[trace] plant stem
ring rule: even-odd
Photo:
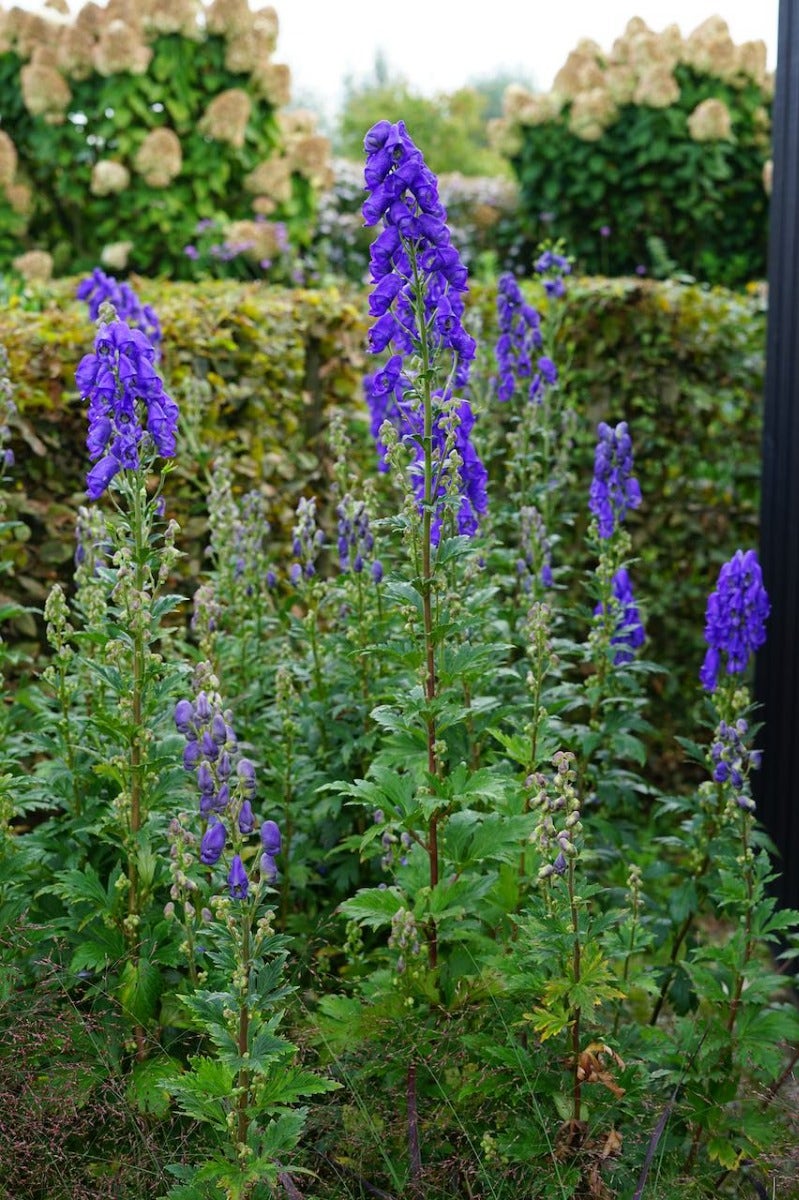
[[[128,888],[128,918],[126,927],[130,961],[138,975],[140,962],[140,939],[138,930],[140,911],[140,900],[138,862],[139,836],[144,820],[142,788],[142,736],[145,663],[143,598],[145,587],[144,513],[142,507],[145,484],[143,472],[139,469],[133,477],[132,529],[134,544],[134,579],[130,621],[133,645],[132,666],[131,726],[129,760],[130,774],[129,843],[127,868]],[[144,1029],[138,1022],[133,1032],[137,1045],[137,1058],[142,1061],[146,1054]]]
[[[433,410],[430,377],[430,357],[424,309],[415,258],[411,256],[417,285],[416,291],[421,350],[423,390],[423,434],[422,441],[424,461],[422,522],[422,576],[421,580],[425,666],[425,694],[427,702],[426,731],[428,773],[432,778],[440,773],[437,755],[437,735],[434,708],[437,686],[432,598],[433,579],[432,556],[433,484]],[[436,888],[439,877],[439,855],[438,832],[439,814],[434,812],[429,819],[427,842],[430,888]],[[438,953],[436,922],[431,917],[427,926],[429,961],[431,969],[436,969]]]
[[[243,1059],[248,1051],[249,1017],[249,979],[250,973],[249,914],[245,911],[242,915],[241,940],[241,955],[240,968],[243,982],[240,987],[238,1037],[238,1056]],[[250,1074],[248,1069],[241,1067],[238,1072],[237,1085],[238,1094],[237,1101],[237,1146],[240,1151],[246,1145],[248,1125]]]
[[[414,1190],[418,1189],[421,1179],[422,1166],[419,1137],[418,1115],[416,1081],[416,1065],[413,1059],[408,1063],[406,1096],[407,1100],[408,1144],[411,1185]]]
[[[752,927],[752,913],[754,905],[754,896],[751,855],[749,840],[751,821],[749,814],[741,810],[741,830],[746,890],[746,901],[744,923],[745,932],[744,955],[740,970],[736,972],[737,977],[731,1001],[727,1027],[729,1034],[733,1032],[745,981],[746,968],[752,956],[753,946],[751,933]]]
[[[570,859],[568,883],[573,936],[573,954],[572,969],[574,985],[579,985],[581,977],[581,955],[578,914],[574,884],[574,859]],[[573,1120],[579,1123],[581,1106],[581,1081],[579,1076],[580,1064],[580,1032],[581,1010],[579,1006],[573,1010],[572,1037],[572,1045],[574,1080],[573,1085]]]

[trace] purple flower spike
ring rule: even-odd
[[[728,675],[741,674],[746,670],[750,656],[764,644],[766,639],[765,624],[771,609],[756,551],[752,550],[745,552],[739,549],[730,561],[723,565],[719,574],[717,588],[709,597],[706,612],[705,637],[708,647],[700,673],[700,680],[705,690],[711,692],[716,690],[719,672],[723,667]]]
[[[614,429],[602,421],[598,427],[598,439],[595,454],[594,477],[590,488],[589,509],[597,519],[599,538],[609,539],[625,517],[627,509],[639,507],[642,499],[639,484],[632,474],[633,466],[632,443],[626,422],[620,422]]]
[[[228,884],[230,897],[234,900],[243,900],[248,897],[249,883],[248,877],[240,856],[236,854],[233,858],[228,876]]]
[[[86,443],[90,459],[94,464],[87,476],[87,491],[91,499],[98,499],[119,470],[138,470],[142,464],[141,450],[148,440],[161,457],[174,457],[178,414],[177,404],[167,395],[155,366],[156,351],[146,335],[120,320],[100,327],[95,338],[94,352],[83,357],[76,371],[76,383],[82,399],[88,402],[89,430]]]
[[[619,606],[615,632],[611,638],[611,645],[617,647],[613,661],[616,666],[631,662],[634,658],[634,650],[640,648],[645,640],[645,633],[633,592],[629,575],[626,569],[622,568],[613,576],[612,593]],[[595,615],[600,615],[604,607],[600,604],[594,609]]]
[[[413,398],[418,390],[416,370],[405,358],[418,350],[423,337],[436,359],[446,360],[446,371],[459,395],[464,393],[477,346],[463,326],[467,272],[452,241],[445,210],[439,198],[437,181],[403,124],[380,121],[366,135],[365,187],[369,194],[362,208],[365,225],[384,225],[370,250],[372,290],[369,312],[375,319],[368,336],[370,352],[392,351],[387,363],[364,381],[382,471],[387,469],[386,450],[378,435],[385,421],[389,421],[415,456],[411,471],[420,510],[424,499],[420,414]],[[452,441],[461,461],[457,488],[463,498],[457,512],[458,533],[472,535],[487,504],[485,469],[468,437],[475,420],[465,399],[457,409]],[[449,431],[445,429],[442,403],[434,417],[433,436],[437,461],[442,464]],[[440,536],[441,516],[434,520],[435,540]],[[452,398],[449,392],[438,399],[447,403]],[[442,481],[440,495],[447,491]]]

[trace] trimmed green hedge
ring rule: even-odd
[[[634,571],[636,589],[647,600],[650,656],[673,668],[673,675],[656,678],[666,709],[678,708],[678,690],[695,675],[701,660],[705,600],[721,563],[739,546],[756,545],[765,328],[763,298],[676,284],[631,280],[572,280],[563,307],[559,358],[564,386],[578,414],[574,494],[565,498],[566,508],[585,514],[597,421],[629,421],[644,503],[628,520],[639,562]],[[274,502],[275,541],[282,543],[300,492],[327,492],[331,468],[325,434],[332,410],[344,408],[352,421],[358,454],[369,470],[374,462],[361,390],[368,319],[363,291],[289,291],[252,284],[173,285],[133,280],[138,293],[160,313],[164,330],[164,372],[181,406],[188,441],[169,480],[171,509],[184,527],[187,577],[198,572],[204,539],[204,488],[215,455],[225,446],[235,455],[242,487],[259,480]],[[26,525],[16,551],[16,585],[23,600],[39,605],[53,579],[69,571],[75,510],[83,500],[85,420],[74,393],[74,369],[92,344],[93,330],[84,305],[72,301],[73,282],[48,289],[43,312],[32,312],[18,305],[0,314],[0,340],[8,348],[20,419],[11,509]],[[484,348],[493,342],[495,289],[475,286],[471,300]]]
[[[574,284],[569,291],[565,334],[571,349],[567,386],[581,417],[577,453],[580,484],[578,511],[584,512],[593,461],[596,422],[628,420],[633,441],[635,469],[643,495],[642,507],[627,518],[638,563],[632,571],[636,590],[645,600],[649,656],[669,667],[669,674],[655,677],[652,685],[662,698],[651,710],[666,758],[673,754],[676,773],[683,754],[672,742],[672,732],[690,733],[689,706],[697,702],[697,675],[704,653],[703,631],[707,595],[715,585],[719,567],[738,547],[757,547],[761,458],[762,402],[765,366],[765,311],[762,295],[756,291],[745,297],[725,290],[624,280],[588,281]]]
[[[136,291],[159,312],[164,334],[162,367],[168,386],[180,404],[185,442],[168,482],[170,505],[185,531],[188,556],[183,568],[188,575],[198,571],[205,533],[205,489],[214,458],[225,447],[234,456],[242,482],[260,481],[274,503],[278,540],[303,490],[326,490],[330,469],[325,434],[331,411],[345,404],[351,411],[363,375],[366,315],[361,293],[329,290],[293,291],[241,283],[169,284],[132,279]],[[18,304],[0,313],[0,340],[7,348],[19,417],[14,445],[16,466],[12,473],[11,515],[23,522],[15,556],[17,598],[40,605],[53,580],[66,571],[72,555],[75,509],[85,501],[86,423],[74,386],[75,369],[83,355],[91,350],[95,333],[85,305],[73,300],[75,281],[62,281],[43,290],[41,312]]]

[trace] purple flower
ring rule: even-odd
[[[589,509],[597,518],[599,537],[605,539],[611,537],[614,531],[624,518],[628,508],[638,508],[641,502],[640,486],[632,474],[633,465],[632,444],[626,422],[621,422],[614,429],[602,421],[597,428],[599,436],[595,453],[594,475],[589,494]]]
[[[618,647],[613,659],[614,665],[623,665],[634,660],[633,651],[643,645],[645,638],[645,632],[641,620],[639,610],[636,604],[629,575],[625,568],[620,568],[612,579],[612,594],[615,602],[610,611],[617,611],[615,631],[611,638],[611,645]],[[593,612],[597,616],[604,612],[604,607],[600,602]]]
[[[256,782],[255,769],[253,764],[248,758],[241,758],[238,763],[236,769],[239,781],[246,795],[251,798],[255,795],[256,789]]]
[[[190,701],[183,699],[176,704],[174,715],[175,723],[178,731],[188,736],[194,729],[193,723],[194,717],[194,710]]]
[[[254,816],[251,804],[249,799],[245,799],[241,807],[238,820],[239,830],[243,835],[250,834],[254,827]]]
[[[263,848],[266,853],[273,857],[281,851],[282,840],[279,828],[274,820],[265,820],[261,826],[260,835]]]
[[[716,690],[719,672],[722,668],[730,675],[744,673],[750,658],[766,641],[765,623],[771,609],[756,551],[752,550],[745,552],[739,549],[730,561],[723,565],[720,571],[716,590],[709,596],[706,612],[704,636],[708,647],[700,673],[700,680],[705,690],[711,692]]]
[[[711,746],[710,753],[713,780],[718,783],[731,785],[733,798],[738,807],[751,812],[754,808],[754,802],[749,794],[748,781],[750,771],[759,769],[761,761],[760,751],[747,748],[744,739],[748,731],[747,721],[741,719],[732,724],[720,720],[715,735],[715,740]]]
[[[234,900],[243,900],[247,898],[249,887],[248,877],[240,856],[237,853],[232,860],[227,880],[229,889],[230,898]]]
[[[371,532],[368,513],[364,501],[356,501],[348,492],[337,506],[337,545],[341,572],[352,570],[356,574],[363,571],[365,561],[369,559],[374,548],[374,538]]]
[[[200,855],[200,861],[207,866],[214,865],[220,858],[226,842],[226,830],[224,824],[215,819],[207,828],[201,842]]]
[[[266,883],[274,883],[278,875],[278,869],[273,856],[266,852],[261,855],[260,862],[260,868],[262,877]]]
[[[297,561],[293,563],[289,571],[289,578],[294,585],[298,586],[303,577],[312,578],[315,574],[315,564],[324,542],[324,532],[317,526],[316,507],[316,499],[301,497],[296,512],[296,523],[293,530],[292,552]]]
[[[541,512],[534,506],[525,506],[520,511],[520,556],[517,560],[516,568],[523,591],[529,594],[532,590],[533,580],[536,574],[543,587],[552,587],[554,582],[551,565],[552,557],[552,549]]]
[[[188,771],[196,768],[200,760],[202,752],[197,740],[187,742],[183,755],[183,762],[184,768]]]

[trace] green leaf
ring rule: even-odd
[[[214,1125],[227,1134],[227,1114],[230,1109],[231,1097],[236,1073],[225,1064],[217,1060],[198,1056],[190,1059],[190,1070],[168,1083],[168,1090],[176,1099],[184,1114],[197,1120]]]
[[[158,1057],[135,1063],[129,1075],[126,1089],[128,1100],[143,1113],[148,1113],[160,1118],[165,1117],[170,1107],[168,1083],[183,1071],[181,1065],[177,1060],[165,1056]]]
[[[395,888],[367,888],[361,890],[353,897],[343,902],[338,910],[352,920],[373,929],[391,924],[392,918],[407,902],[402,892]]]
[[[115,964],[125,957],[127,947],[123,934],[115,928],[110,929],[95,921],[90,935],[78,945],[70,962],[70,970],[76,974],[85,970],[101,971]]]
[[[321,1094],[338,1089],[341,1085],[337,1082],[297,1067],[290,1067],[271,1071],[257,1086],[258,1105],[268,1112],[279,1106],[292,1104],[302,1097]]]
[[[135,962],[126,961],[118,987],[118,998],[123,1009],[138,1023],[146,1025],[155,1015],[162,988],[162,978],[159,967],[142,958]]]

